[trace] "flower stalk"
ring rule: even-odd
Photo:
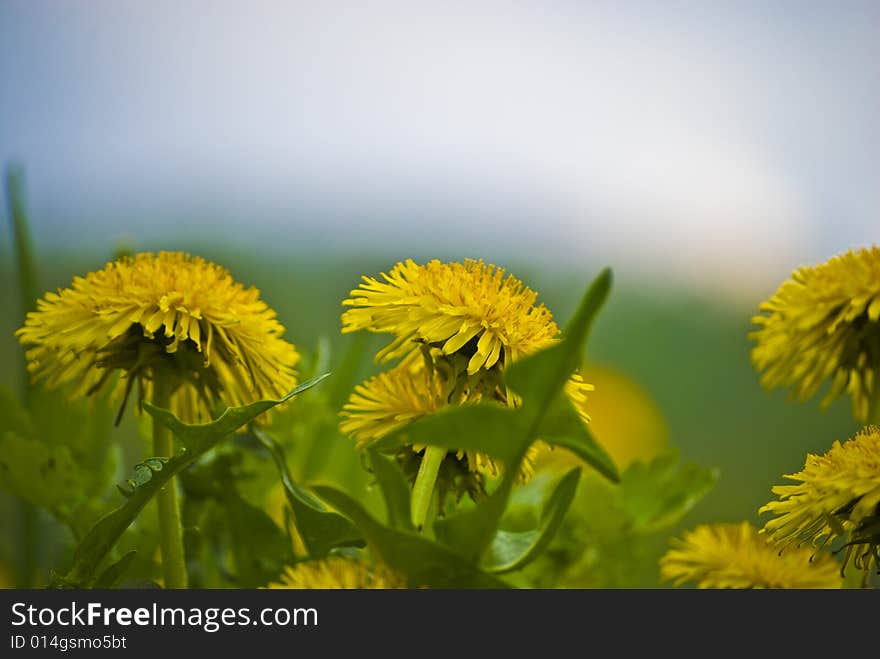
[[[166,588],[183,589],[188,588],[188,582],[183,541],[183,533],[177,494],[177,479],[173,478],[156,495],[159,518],[160,544],[164,584]],[[172,390],[172,375],[165,369],[156,366],[153,370],[154,388],[153,404],[158,407],[169,408]],[[153,418],[153,452],[158,457],[172,457],[174,453],[173,436],[169,429]]]
[[[413,487],[411,504],[413,524],[417,529],[421,530],[425,522],[432,498],[440,467],[447,453],[445,448],[433,446],[427,446]]]

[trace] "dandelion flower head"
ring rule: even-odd
[[[438,259],[420,266],[411,259],[397,264],[379,279],[367,276],[342,304],[350,308],[342,314],[343,333],[361,330],[393,334],[396,338],[376,356],[382,361],[404,356],[423,344],[437,347],[446,355],[465,351],[468,357],[467,372],[472,375],[481,369],[490,369],[498,363],[505,364],[549,346],[558,338],[559,330],[548,309],[542,304],[536,304],[537,294],[512,275],[504,276],[504,270],[477,260],[467,260],[463,263],[442,263]]]
[[[298,563],[292,567],[288,566],[282,574],[278,582],[270,583],[267,588],[274,589],[405,589],[406,585],[402,577],[382,564],[372,565],[362,561],[339,556],[334,556],[324,559]]]
[[[765,523],[764,530],[773,540],[787,545],[805,543],[823,545],[839,537],[849,536],[845,564],[852,557],[857,568],[868,570],[872,559],[879,568],[878,547],[880,543],[880,426],[869,426],[844,443],[836,441],[824,455],[807,454],[804,470],[784,477],[798,484],[773,486],[772,492],[780,498],[763,506],[759,512],[770,512],[775,516]]]
[[[340,430],[356,440],[358,448],[362,449],[390,434],[404,428],[415,420],[433,414],[447,405],[447,386],[436,373],[432,376],[420,361],[401,364],[385,372],[380,373],[357,386],[343,409]],[[489,476],[496,476],[500,472],[497,464],[490,456],[474,451],[460,451],[453,455],[470,471]],[[530,478],[534,471],[534,459],[539,449],[537,445],[532,446],[524,459],[520,474],[522,481]],[[464,388],[459,404],[478,402],[485,396],[481,390]],[[572,385],[572,389],[579,392],[588,385],[582,382],[580,390],[577,385]],[[412,449],[417,452],[422,451],[423,446],[413,445]]]
[[[841,588],[840,566],[829,554],[814,554],[811,550],[803,548],[783,554],[746,521],[740,524],[715,524],[701,525],[683,534],[682,538],[673,540],[673,547],[661,559],[661,577],[678,585],[691,581],[699,588],[765,588],[788,589]]]
[[[841,254],[818,266],[799,268],[760,309],[761,313],[752,320],[760,328],[749,335],[755,342],[751,355],[754,365],[762,374],[762,382],[767,388],[786,387],[799,399],[805,400],[815,395],[826,380],[831,382],[822,404],[827,405],[845,391],[851,397],[854,417],[859,422],[866,423],[877,395],[877,371],[880,366],[880,247],[871,247]]]
[[[279,398],[296,383],[294,367],[300,357],[293,345],[281,338],[284,331],[273,310],[264,303],[255,287],[246,288],[232,279],[227,270],[201,258],[178,252],[160,252],[124,257],[82,277],[75,277],[70,287],[45,294],[17,332],[18,340],[25,346],[29,372],[34,380],[45,380],[50,387],[74,382],[74,394],[87,394],[101,388],[118,370],[124,373],[117,385],[127,393],[136,382],[141,385],[141,395],[152,400],[154,376],[159,368],[172,375],[171,408],[187,422],[211,417],[217,404],[242,405],[263,398]]]

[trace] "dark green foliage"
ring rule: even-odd
[[[300,385],[278,401],[262,401],[236,408],[229,408],[215,421],[204,424],[185,424],[167,410],[145,403],[144,408],[156,421],[164,424],[174,432],[184,445],[184,449],[163,463],[159,469],[148,468],[151,477],[143,479],[147,472],[141,471],[142,485],[133,479],[126,482],[126,486],[136,485],[127,492],[127,500],[123,505],[105,516],[88,532],[79,544],[73,558],[73,564],[65,576],[57,578],[56,585],[64,587],[89,587],[95,582],[95,572],[119,538],[158,491],[176,475],[212,448],[222,439],[266,411],[317,384],[323,377],[315,378]]]

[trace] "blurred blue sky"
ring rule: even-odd
[[[766,288],[795,267],[877,239],[880,211],[880,2],[310,2],[158,2],[1,0],[0,10],[0,157],[25,164],[37,240],[78,249],[124,238],[173,246],[172,236],[194,237],[220,229],[247,248],[339,253],[347,249],[384,247],[421,254],[435,250],[503,260],[508,252],[562,265],[599,261],[658,280]]]

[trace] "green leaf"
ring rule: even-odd
[[[473,509],[437,519],[434,526],[437,537],[459,554],[469,560],[476,561],[484,548],[491,542],[504,509],[508,494],[516,479],[520,463],[530,441],[522,411],[503,407],[493,402],[446,407],[436,413],[414,421],[402,431],[390,435],[374,445],[378,449],[393,447],[402,442],[440,446],[452,450],[467,449],[483,452],[505,463],[505,475],[495,492]]]
[[[546,414],[561,396],[564,385],[579,363],[592,321],[606,299],[611,283],[611,273],[606,268],[587,290],[578,309],[558,344],[509,366],[505,373],[506,384],[522,398],[522,405],[515,410],[491,402],[447,407],[434,414],[417,420],[375,444],[376,449],[388,449],[404,443],[438,446],[453,450],[471,450],[483,452],[502,461],[505,466],[505,476],[492,494],[473,508],[438,519],[434,527],[436,536],[464,558],[477,562],[493,541],[527,449],[538,438],[565,446],[575,451],[610,479],[617,479],[617,472],[613,463],[581,424],[578,429],[567,428],[562,433],[550,423],[543,425]],[[573,410],[569,404],[566,418],[572,418]]]
[[[519,411],[491,402],[486,402],[444,407],[435,413],[418,419],[409,424],[402,430],[391,434],[374,444],[375,449],[384,450],[405,443],[438,446],[452,450],[471,450],[485,453],[507,464],[512,463],[523,448],[523,440],[527,438]]]
[[[517,478],[516,471],[506,470],[501,482],[494,492],[474,507],[439,518],[435,521],[434,530],[436,538],[470,561],[479,562],[481,555],[487,550],[496,534],[513,486]]]
[[[509,588],[508,584],[495,577],[484,572],[449,549],[415,533],[385,527],[377,521],[357,502],[348,495],[334,488],[326,486],[315,486],[315,492],[330,504],[350,517],[362,532],[371,548],[383,562],[396,571],[406,576],[408,586],[412,588],[426,587],[437,588]]]
[[[144,402],[143,407],[154,419],[169,428],[189,451],[203,453],[220,439],[245,425],[264,412],[315,386],[331,374],[326,374],[313,378],[299,385],[279,400],[266,400],[239,407],[227,407],[220,417],[211,422],[203,424],[186,424],[179,419],[169,410],[157,407],[148,402]]]
[[[277,578],[283,569],[284,565],[292,560],[292,550],[287,536],[263,510],[249,503],[240,496],[233,488],[228,488],[222,500],[231,533],[232,551],[236,568],[237,586],[243,588],[254,588],[262,586]]]
[[[20,318],[23,319],[26,313],[35,307],[36,301],[36,270],[34,262],[24,196],[24,173],[20,166],[11,166],[7,169],[6,180],[6,189],[9,206],[9,217],[13,234],[13,238],[18,269],[19,297],[21,308]]]
[[[367,333],[362,332],[349,337],[350,344],[339,363],[333,368],[334,376],[333,381],[327,388],[326,394],[328,402],[333,409],[338,410],[344,405],[357,382],[356,378],[367,353],[370,338]]]
[[[108,589],[113,587],[125,573],[131,565],[137,555],[137,550],[131,550],[120,559],[106,568],[98,577],[95,582],[94,588],[99,589]]]
[[[23,437],[30,437],[33,433],[32,425],[28,414],[19,400],[11,390],[4,386],[0,386],[0,438],[5,432],[10,432]]]
[[[437,537],[467,559],[475,561],[491,541],[503,512],[508,494],[516,478],[521,460],[530,442],[525,419],[521,411],[503,407],[495,403],[479,403],[442,408],[436,413],[416,420],[397,433],[393,433],[374,445],[378,449],[392,447],[404,441],[417,444],[436,445],[452,450],[466,449],[483,452],[502,461],[505,466],[505,475],[495,492],[474,509],[437,519],[434,526]]]
[[[311,558],[320,558],[326,556],[332,548],[344,546],[363,546],[363,539],[357,528],[346,518],[336,513],[327,510],[321,501],[294,482],[290,475],[283,449],[274,439],[260,429],[254,429],[253,434],[270,453],[277,467],[287,498],[292,510],[296,527]]]
[[[482,567],[489,573],[502,573],[516,568],[520,557],[528,555],[530,549],[539,538],[540,532],[536,529],[525,531],[509,531],[500,528],[493,539]],[[505,569],[509,566],[513,568]]]
[[[596,440],[571,403],[566,396],[557,396],[541,422],[539,434],[540,438],[549,444],[565,448],[573,452],[593,467],[604,476],[613,482],[620,482],[620,476],[617,468],[612,459]]]
[[[126,497],[130,496],[135,492],[137,488],[142,486],[152,479],[154,473],[163,470],[170,459],[163,457],[149,458],[142,462],[135,465],[133,469],[133,477],[128,479],[123,484],[117,484],[117,489]]]
[[[313,379],[299,386],[282,398],[274,401],[263,401],[236,408],[227,408],[216,421],[205,424],[188,425],[179,420],[168,410],[144,402],[144,409],[158,421],[162,422],[174,432],[186,437],[186,449],[169,459],[160,471],[153,472],[152,477],[144,484],[134,489],[124,504],[101,518],[82,539],[75,552],[72,566],[65,576],[58,578],[56,586],[81,588],[88,587],[93,583],[96,570],[122,534],[136,518],[142,509],[168,481],[213,447],[223,438],[254,419],[260,414],[317,384],[324,377]]]
[[[573,468],[559,482],[548,499],[543,509],[538,528],[532,531],[518,532],[498,531],[490,547],[483,567],[489,572],[498,573],[510,572],[522,568],[541,554],[551,541],[559,528],[574,498],[580,476],[580,468]]]
[[[374,449],[369,449],[369,455],[372,468],[383,495],[386,505],[391,526],[408,530],[414,530],[411,515],[411,491],[403,473],[397,464]]]
[[[505,381],[510,388],[522,397],[524,409],[528,410],[534,424],[539,422],[555,398],[562,390],[568,378],[583,361],[583,350],[593,321],[608,295],[612,278],[611,271],[606,268],[600,273],[587,290],[574,316],[563,331],[563,339],[552,347],[524,358],[508,366],[505,371]]]
[[[115,411],[110,392],[70,401],[66,390],[50,391],[38,386],[30,391],[29,406],[34,433],[33,437],[49,446],[58,447],[67,447],[80,472],[83,488],[81,494],[83,498],[99,498],[110,485],[118,465],[113,434],[113,420]]]
[[[621,486],[621,502],[627,514],[631,517],[634,530],[645,533],[656,531],[676,523],[707,493],[714,487],[718,477],[717,470],[704,468],[692,463],[682,463],[677,452],[670,452],[653,459],[650,463],[635,462],[623,472]]]
[[[658,581],[658,559],[668,548],[669,535],[683,516],[708,489],[715,478],[715,472],[689,463],[681,463],[677,453],[673,451],[647,463],[634,463],[621,473],[621,484],[613,485],[593,470],[584,472],[573,503],[549,549],[518,575],[526,574],[530,584],[536,587],[611,588],[653,587]],[[505,529],[513,523],[516,530],[528,529],[534,497],[546,490],[546,472],[526,486],[528,497],[518,492],[515,514],[505,516]]]
[[[68,501],[76,498],[81,489],[79,473],[67,447],[49,447],[40,442],[8,432],[4,436],[0,436],[0,489],[16,496],[23,500],[51,511],[59,513]]]
[[[530,356],[512,364],[505,370],[505,380],[508,386],[522,397],[522,405],[515,413],[508,427],[510,431],[507,440],[515,457],[505,463],[505,475],[497,489],[473,509],[439,519],[435,525],[435,532],[439,538],[465,556],[477,561],[486,552],[497,530],[521,463],[530,444],[539,437],[545,416],[562,392],[565,383],[582,359],[582,352],[593,320],[607,297],[611,283],[611,270],[604,269],[586,291],[577,311],[563,333],[563,339],[553,347]],[[576,451],[602,469],[602,473],[610,477],[616,476],[616,469],[585,431],[581,434],[547,438]],[[443,441],[433,436],[425,437],[413,432],[413,436],[418,443],[431,443],[427,439]],[[479,437],[467,438],[471,441],[480,441]],[[491,446],[497,438],[490,436]],[[462,432],[469,434],[466,426]],[[469,432],[478,435],[472,428]]]

